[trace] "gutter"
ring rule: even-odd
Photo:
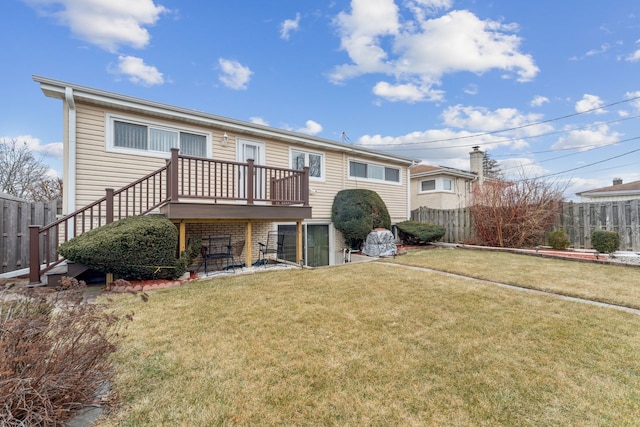
[[[77,116],[73,89],[70,87],[65,87],[65,102],[67,106],[67,112],[68,118],[67,125],[67,155],[65,168],[66,176],[64,182],[65,189],[67,194],[66,205],[66,213],[74,212],[76,203],[76,139],[77,135],[76,126]]]

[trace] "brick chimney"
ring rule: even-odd
[[[623,182],[622,178],[613,178],[613,185],[621,185]]]
[[[469,153],[470,155],[470,171],[477,174],[478,178],[478,181],[481,185],[484,180],[484,169],[483,165],[484,153],[483,151],[479,150],[479,146],[473,146],[473,151]]]

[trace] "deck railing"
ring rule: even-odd
[[[309,169],[297,170],[255,165],[252,159],[246,163],[230,162],[180,155],[178,149],[171,149],[171,157],[165,166],[118,190],[107,189],[104,197],[44,227],[37,225],[30,226],[30,268],[29,279],[31,283],[40,283],[40,275],[61,262],[57,249],[60,244],[87,231],[126,217],[147,214],[170,202],[180,202],[189,199],[202,199],[216,204],[243,202],[247,204],[300,205],[309,207]]]

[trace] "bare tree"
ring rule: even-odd
[[[62,198],[63,182],[61,178],[53,178],[45,179],[34,184],[29,190],[29,199],[33,201],[48,201]]]
[[[43,163],[41,159],[36,158],[25,142],[19,142],[14,139],[8,141],[4,139],[0,141],[0,191],[17,197],[32,200],[43,200],[43,197],[50,196],[54,198],[59,197],[60,192],[56,192],[56,186],[61,189],[61,183],[56,179],[52,179],[47,175],[48,167]]]
[[[559,207],[563,197],[564,188],[557,182],[546,181],[538,178],[523,178],[513,181],[485,181],[482,186],[474,188],[471,212],[478,243],[490,246],[517,248],[536,245],[542,243],[546,231],[552,228],[560,212]]]

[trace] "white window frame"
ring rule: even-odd
[[[181,126],[168,125],[164,123],[137,118],[130,117],[122,115],[107,113],[105,117],[105,150],[108,152],[139,155],[150,157],[165,158],[170,158],[170,152],[138,149],[114,146],[114,123],[117,121],[134,124],[165,131],[190,133],[191,134],[205,136],[206,140],[206,158],[212,158],[212,133],[197,129]]]
[[[367,181],[371,182],[387,184],[392,185],[402,185],[402,168],[383,164],[370,162],[361,160],[360,159],[350,158],[347,163],[347,171],[349,180]],[[381,179],[366,177],[351,176],[351,164],[353,162],[366,165],[368,170],[369,167],[382,168],[383,172],[383,178]],[[386,169],[392,169],[398,171],[398,176],[399,180],[397,181],[385,180],[386,173]]]
[[[431,178],[423,179],[419,181],[419,194],[424,194],[438,192],[454,193],[455,184],[454,179],[450,178],[438,177],[434,177],[436,178]],[[422,190],[422,183],[427,181],[435,181],[435,188],[432,190]],[[444,180],[450,181],[451,185],[451,189],[447,190],[444,186]]]
[[[306,150],[295,147],[290,147],[289,152],[289,168],[294,169],[293,166],[293,152],[303,153],[305,157],[305,166],[309,166],[309,155],[313,155],[320,156],[321,160],[320,175],[319,177],[309,176],[310,181],[325,182],[325,166],[326,162],[324,153]]]
[[[429,179],[421,180],[419,184],[419,192],[421,193],[425,193],[432,192],[437,190],[437,180],[433,178]],[[427,182],[429,181],[433,181],[434,185],[434,188],[430,190],[424,190],[423,187],[423,183]]]

